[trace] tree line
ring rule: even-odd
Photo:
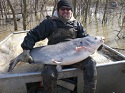
[[[36,18],[36,20],[34,20],[38,22],[38,24],[42,20],[48,15],[53,15],[55,10],[56,10],[56,5],[58,1],[59,0],[0,0],[0,26],[2,29],[2,26],[7,25],[12,25],[14,30],[18,30],[20,24],[22,25],[22,29],[24,30],[29,29],[28,26],[28,25],[32,23],[33,19]],[[118,10],[120,11],[115,14],[119,13],[119,18],[123,17],[123,19],[125,19],[122,15],[124,11],[125,7],[125,1],[123,0],[72,0],[74,8],[74,10],[73,8],[75,18],[76,18],[82,22],[85,23],[87,22],[88,17],[92,15],[92,13],[96,15],[97,14],[101,12],[103,14],[102,23],[103,24],[105,24],[107,21],[107,15],[111,13],[114,10]],[[125,20],[121,21],[124,23]]]

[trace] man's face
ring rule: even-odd
[[[72,12],[70,7],[64,6],[59,9],[59,13],[60,17],[61,17],[65,20],[69,20],[72,16]]]

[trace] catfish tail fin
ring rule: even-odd
[[[9,65],[8,72],[12,71],[16,65],[20,60],[19,61],[18,57],[15,58],[11,60]]]

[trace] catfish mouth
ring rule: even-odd
[[[101,41],[102,43],[102,45],[96,50],[100,51],[103,47],[103,45],[105,38],[105,37],[101,37],[100,43]]]
[[[103,48],[103,45],[102,45],[96,50],[99,51]]]

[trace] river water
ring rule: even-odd
[[[105,37],[105,44],[106,44],[115,49],[118,49],[116,50],[124,54],[125,54],[125,38],[122,37],[125,37],[125,22],[122,29],[122,31],[121,29],[123,16],[125,16],[123,13],[122,17],[118,17],[120,16],[118,14],[117,16],[115,12],[113,13],[112,14],[108,16],[107,21],[107,23],[106,24],[102,24],[101,17],[102,19],[102,14],[97,14],[96,16],[94,15],[88,18],[87,25],[86,24],[85,28],[88,34],[89,33],[91,35],[100,35]],[[120,32],[121,30],[120,34],[117,36],[119,30]],[[119,38],[120,36],[120,40]]]
[[[90,16],[88,16],[87,22],[88,23],[84,24],[84,28],[87,32],[88,34],[92,35],[96,36],[94,35],[99,35],[100,37],[100,35],[105,37],[105,44],[109,45],[111,47],[116,49],[120,52],[125,55],[125,39],[122,38],[124,36],[125,28],[124,26],[119,36],[122,37],[119,39],[116,35],[119,33],[116,31],[120,31],[120,28],[122,24],[122,20],[124,16],[124,12],[121,16],[122,17],[118,17],[120,16],[119,14],[121,13],[115,12],[113,11],[112,13],[107,16],[107,20],[106,24],[102,24],[102,20],[101,22],[103,15],[102,13],[97,13],[97,15],[93,15],[95,14],[93,13],[92,12]],[[10,25],[4,25],[4,28],[2,24],[0,27],[3,30],[1,31],[0,29],[0,41],[1,41],[5,38],[11,33],[14,32],[13,28],[13,24],[8,24]],[[37,20],[37,22],[32,20],[32,21],[27,27],[27,29],[32,29],[35,25],[39,23],[40,21],[38,22]],[[20,20],[18,23],[19,28],[18,26],[18,30],[23,30],[22,28],[22,24]],[[36,20],[36,17],[33,17],[34,20]],[[80,19],[79,19],[80,21],[82,20]],[[37,19],[38,21],[38,16]]]

